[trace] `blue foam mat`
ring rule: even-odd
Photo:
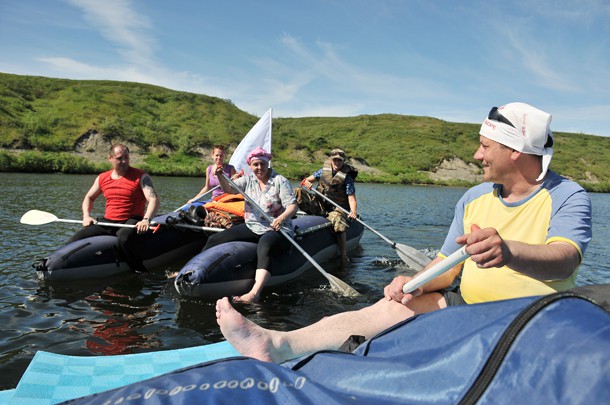
[[[212,344],[181,349],[124,355],[108,356],[71,356],[55,354],[42,351],[37,352],[15,389],[0,392],[0,404],[24,404],[43,405],[52,404],[122,386],[157,376],[174,370],[208,361],[240,355],[227,341]]]

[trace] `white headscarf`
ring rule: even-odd
[[[553,154],[553,147],[543,147],[547,142],[548,137],[553,137],[550,125],[552,118],[550,114],[524,103],[517,102],[510,103],[498,108],[498,112],[514,125],[514,127],[502,122],[486,118],[481,126],[480,135],[523,153],[542,156],[542,172],[536,180],[539,181],[545,177]]]

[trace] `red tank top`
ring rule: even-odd
[[[130,167],[125,175],[118,179],[111,179],[112,170],[103,173],[99,175],[99,185],[106,200],[105,218],[117,221],[125,221],[130,218],[136,216],[143,216],[145,212],[146,199],[140,185],[140,179],[145,172],[139,169]]]

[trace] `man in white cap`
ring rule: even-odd
[[[499,108],[493,108],[481,126],[479,147],[474,156],[483,166],[485,182],[468,190],[457,204],[452,225],[438,256],[427,267],[431,267],[464,245],[470,258],[410,294],[404,294],[401,287],[413,277],[397,276],[384,290],[384,298],[368,307],[327,317],[305,328],[287,332],[265,329],[249,321],[235,310],[225,298],[217,302],[217,321],[224,336],[244,355],[267,361],[279,362],[326,349],[338,349],[352,334],[368,338],[413,315],[438,310],[451,305],[469,304],[529,296],[544,295],[574,287],[578,267],[591,237],[591,204],[588,195],[579,185],[548,170],[553,152],[553,136],[550,129],[551,115],[524,103],[511,103]],[[443,292],[461,272],[460,292]]]

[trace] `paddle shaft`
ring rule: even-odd
[[[149,223],[151,227],[154,226],[160,225],[177,227],[178,228],[198,230],[213,232],[220,232],[224,230],[223,228],[215,228],[202,226],[183,224],[176,223],[174,224],[166,224],[153,221]],[[125,227],[134,228],[136,225],[126,224],[119,224],[103,222],[98,222],[94,224],[96,225],[114,227]],[[57,219],[57,221],[62,222],[78,223],[82,223],[82,221],[62,219]]]
[[[429,262],[424,261],[423,257],[418,257],[414,254],[409,253],[407,252],[394,242],[389,239],[358,218],[356,218],[356,222],[357,221],[388,243],[392,246],[391,247],[397,250],[401,253],[409,258],[422,268]],[[314,189],[309,189],[317,195],[329,202],[346,214],[350,215],[348,214],[351,213],[323,194],[318,191]],[[420,255],[425,256],[423,253]]]
[[[465,260],[470,256],[466,251],[466,246],[463,246],[458,250],[425,271],[418,274],[403,286],[403,293],[409,293],[425,284],[444,273]]]
[[[30,225],[41,225],[53,222],[58,222],[82,224],[82,220],[64,219],[57,218],[55,215],[47,212],[36,210],[30,210],[23,215],[20,222]],[[169,224],[152,221],[150,223],[151,229],[160,225],[169,226],[174,226],[178,228],[198,230],[213,232],[220,232],[224,230],[223,228],[216,228],[193,225],[183,224],[177,223]],[[137,225],[131,224],[100,222],[96,222],[95,225],[111,227],[130,228],[135,228]]]
[[[93,224],[96,225],[110,227],[130,228],[134,228],[137,226],[134,224],[108,223],[106,222],[97,222]],[[66,219],[61,219],[57,218],[55,221],[59,222],[74,223],[78,223],[82,224],[82,221]],[[159,223],[155,223],[149,222],[149,229],[155,233],[158,228]]]
[[[172,226],[174,227],[186,229],[201,230],[209,232],[221,232],[225,230],[225,228],[219,228],[200,226],[176,223],[174,224],[164,224],[162,225]]]
[[[112,227],[114,227],[135,228],[136,225],[130,224],[113,223],[101,222],[97,222],[96,225]],[[82,224],[82,220],[61,219],[60,220],[59,218],[54,221],[58,222],[73,223],[77,223]]]
[[[349,292],[359,294],[357,291],[350,287],[345,283],[328,273],[305,251],[284,229],[280,228],[279,232],[296,248],[301,252],[306,259],[324,276],[329,280],[332,285],[344,291],[348,289]],[[261,213],[266,220],[272,223],[273,219],[259,206],[244,192],[243,193],[232,180],[222,173],[223,178],[236,190],[240,192],[249,203]]]

